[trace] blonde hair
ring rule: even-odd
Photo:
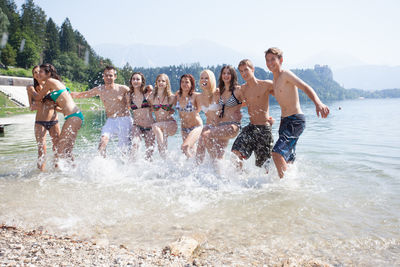
[[[214,74],[211,70],[207,69],[205,70],[203,70],[200,74],[201,77],[201,74],[206,73],[207,73],[209,79],[210,87],[212,92],[215,92],[216,88],[216,79]]]
[[[164,96],[166,95],[169,101],[169,96],[170,98],[173,94],[171,88],[170,81],[168,75],[167,75],[163,73],[158,75],[157,76],[155,82],[153,97],[153,100],[156,96],[157,98],[158,90],[158,86],[157,82],[160,77],[164,76],[166,80],[167,84],[167,85],[164,91]]]
[[[255,69],[254,64],[248,59],[244,59],[240,61],[238,65],[238,70],[241,66],[245,65],[252,69],[253,70]]]

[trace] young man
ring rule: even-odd
[[[127,101],[129,92],[129,88],[127,86],[113,83],[117,76],[115,68],[111,66],[107,66],[103,73],[104,85],[99,86],[87,91],[78,93],[76,92],[71,93],[73,98],[88,98],[96,96],[100,96],[104,106],[107,118],[107,120],[101,131],[101,138],[98,150],[104,158],[106,154],[106,147],[110,139],[114,134],[118,135],[120,149],[125,151],[129,148],[130,142],[130,137],[132,130],[132,119],[130,115],[129,108]]]
[[[316,107],[317,115],[326,118],[329,113],[329,108],[323,104],[313,89],[307,84],[290,71],[282,69],[282,65],[283,59],[281,50],[277,48],[269,48],[265,53],[266,64],[268,68],[273,74],[273,92],[275,97],[281,108],[281,121],[279,131],[279,138],[273,149],[272,155],[280,178],[283,178],[284,174],[287,169],[287,164],[292,163],[295,159],[295,147],[298,139],[305,127],[305,118],[300,106],[298,94],[298,88],[305,92],[309,98],[313,101]]]
[[[269,116],[269,95],[272,91],[273,82],[269,80],[258,80],[254,75],[254,65],[249,59],[243,59],[238,66],[239,72],[246,83],[242,85],[239,91],[239,98],[243,99],[248,108],[248,112],[250,117],[250,124],[244,127],[234,142],[232,147],[232,151],[238,158],[238,167],[241,168],[243,159],[248,159],[254,150],[256,160],[255,165],[259,167],[265,167],[267,174],[268,172],[268,166],[270,161],[273,142],[273,137],[271,131],[271,124],[273,123],[273,119]]]

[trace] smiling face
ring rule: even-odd
[[[251,67],[246,64],[242,64],[244,65],[239,66],[239,71],[242,77],[245,81],[247,81],[253,78],[254,78],[254,69],[250,68]]]
[[[209,74],[208,76],[207,72],[202,72],[200,76],[200,86],[202,90],[209,89],[210,87],[209,78]]]
[[[183,77],[185,78],[182,78],[180,85],[182,89],[182,91],[186,93],[187,94],[189,93],[192,87],[192,85],[190,79],[187,77]]]
[[[267,53],[265,57],[266,60],[266,64],[269,70],[274,73],[275,72],[279,72],[280,70],[281,65],[283,61],[283,60],[282,56],[280,59],[278,56],[271,53]]]
[[[230,68],[225,67],[222,72],[221,79],[222,77],[223,82],[229,84],[232,78],[232,75],[230,70],[228,69]]]
[[[36,67],[32,70],[33,78],[36,79],[38,81],[40,81],[40,67]]]
[[[39,74],[39,78],[41,81],[45,81],[50,78],[51,75],[50,72],[46,73],[47,72],[43,69],[40,69]]]
[[[140,88],[142,85],[142,77],[138,74],[134,74],[131,79],[131,84],[133,88]]]
[[[105,70],[103,74],[103,78],[106,85],[110,85],[113,84],[116,78],[115,70],[111,69],[112,70]]]
[[[164,75],[160,75],[157,80],[156,83],[158,88],[162,90],[165,90],[167,86],[167,80],[165,76]]]

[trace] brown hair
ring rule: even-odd
[[[34,84],[33,84],[35,91],[37,86],[38,87],[40,85],[38,81],[34,78],[33,77],[34,81]],[[32,76],[34,74],[34,70],[37,68],[41,69],[40,68],[40,65],[35,65],[32,70]]]
[[[252,70],[256,69],[254,68],[254,64],[248,59],[244,59],[240,61],[238,65],[238,69],[239,68],[244,65],[246,65],[252,69]]]
[[[195,77],[194,79],[193,75],[189,74],[185,74],[181,76],[180,81],[179,96],[182,96],[182,90],[181,83],[184,78],[188,78],[190,80],[191,84],[191,88],[189,92],[189,96],[191,96],[193,93],[195,89]]]
[[[139,90],[142,94],[144,94],[148,91],[146,90],[145,89],[146,81],[143,73],[139,72],[133,72],[130,79],[129,84],[129,86],[131,93],[134,93],[134,87],[132,85],[132,80],[133,76],[137,74],[138,75],[141,77],[142,81],[142,83]]]
[[[50,64],[47,63],[45,64],[40,65],[40,69],[42,70],[43,69],[45,73],[50,73],[50,77],[56,79],[60,81],[62,81],[61,77],[58,74],[54,66]]]
[[[116,71],[115,67],[108,65],[107,65],[104,70],[103,73],[106,71],[110,70],[114,70],[114,74],[116,75],[117,73],[117,69]]]
[[[226,65],[221,69],[218,81],[218,86],[220,91],[220,95],[222,95],[224,92],[226,88],[225,89],[225,84],[222,78],[223,71],[226,69],[228,69],[231,75],[231,77],[230,84],[228,89],[233,93],[233,92],[235,88],[238,84],[238,79],[237,74],[234,68],[230,65]]]
[[[283,55],[283,51],[276,47],[272,47],[270,48],[266,51],[265,52],[265,56],[267,56],[267,54],[272,54],[277,56],[279,60],[280,59],[281,59]]]

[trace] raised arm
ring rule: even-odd
[[[27,93],[29,102],[29,106],[31,111],[36,110],[38,109],[36,101],[34,104],[33,101],[33,96],[37,94],[37,92],[35,91],[33,86],[32,85],[28,85],[26,89],[27,89]]]
[[[322,102],[311,86],[310,86],[302,80],[295,75],[295,74],[290,71],[285,71],[285,75],[287,75],[287,80],[294,85],[303,91],[314,103],[316,108],[316,112],[318,117],[321,115],[322,118],[326,118],[328,116],[329,112],[329,108],[324,104]]]
[[[96,96],[98,96],[100,93],[100,87],[96,87],[87,91],[81,92],[71,92],[71,96],[74,98],[90,98]]]
[[[51,87],[54,86],[54,82],[53,82],[49,79],[43,86],[42,90],[39,91],[41,92],[32,95],[33,99],[36,101],[41,101],[50,90]]]

